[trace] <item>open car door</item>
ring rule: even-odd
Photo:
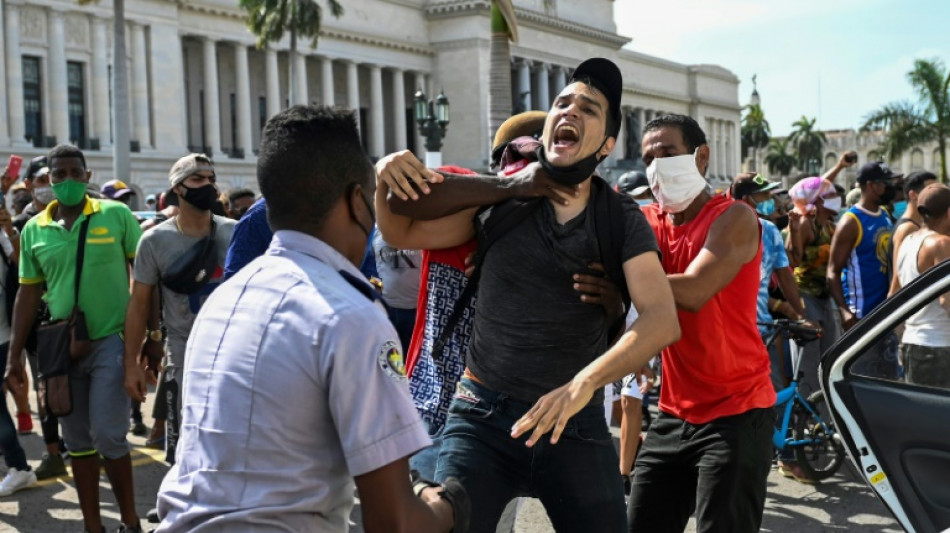
[[[936,361],[935,371],[928,376],[914,377],[909,380],[902,377],[879,377],[875,364],[886,364],[885,357],[896,356],[903,322],[931,302],[944,303],[943,311],[950,308],[950,261],[945,261],[913,281],[846,332],[830,350],[823,355],[820,370],[821,384],[837,429],[850,457],[868,484],[903,527],[910,532],[925,533],[950,531],[950,391],[946,384],[950,378],[950,360]]]

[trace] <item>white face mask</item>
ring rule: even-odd
[[[836,212],[840,211],[841,207],[841,197],[834,197],[836,198],[831,198],[823,200],[823,206],[827,209]]]
[[[47,205],[51,203],[55,198],[53,191],[50,185],[43,187],[38,187],[34,188],[33,193],[34,199],[38,202],[42,204]]]
[[[695,154],[684,155],[661,158],[655,158],[647,168],[646,173],[653,193],[661,210],[670,213],[678,213],[683,211],[708,187],[704,177],[700,174],[695,161]]]

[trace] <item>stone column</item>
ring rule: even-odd
[[[253,157],[253,146],[251,126],[250,85],[247,46],[242,43],[234,43],[235,50],[236,100],[236,120],[237,124],[232,126],[237,127],[237,141],[244,154],[245,158]]]
[[[346,105],[355,112],[358,127],[360,123],[360,100],[359,85],[358,64],[350,60],[347,64],[347,100]]]
[[[532,109],[531,102],[530,62],[522,58],[517,64],[518,68],[518,78],[516,95],[516,99],[520,104],[524,111]]]
[[[400,69],[393,69],[392,75],[393,91],[393,112],[394,112],[395,146],[392,148],[397,151],[406,149],[408,145],[407,141],[406,106],[404,72]]]
[[[723,120],[719,119],[715,120],[717,143],[717,158],[718,162],[716,166],[719,176],[726,176],[724,139],[723,130]]]
[[[51,120],[51,133],[56,136],[57,143],[69,142],[67,69],[65,51],[64,13],[57,10],[49,10],[48,14],[49,20],[49,51],[48,64],[49,80],[45,88],[49,97],[50,106],[49,113]]]
[[[137,23],[131,23],[132,33],[132,59],[133,63],[132,74],[132,91],[134,135],[142,148],[151,148],[151,127],[149,119],[149,99],[148,88],[146,46],[144,27]]]
[[[384,114],[384,108],[382,90],[382,81],[381,68],[377,65],[370,65],[370,99],[368,151],[371,157],[381,157],[385,155]]]
[[[640,107],[636,110],[638,122],[638,135],[642,142],[642,134],[643,130],[646,125],[646,121],[645,110],[643,107]]]
[[[266,84],[266,103],[268,119],[279,113],[282,107],[280,93],[278,66],[278,54],[276,50],[272,48],[268,48],[266,52],[265,66]]]
[[[334,106],[335,104],[333,65],[332,59],[325,57],[321,57],[321,80],[322,104],[329,106]]]
[[[7,104],[4,98],[0,97],[0,147],[7,147],[10,143],[7,114]],[[0,83],[6,87],[11,82],[7,79],[6,72],[6,58],[4,54],[0,53]],[[0,0],[0,16],[2,18],[4,2]]]
[[[296,102],[291,103],[294,104],[306,105],[309,103],[307,77],[307,73],[306,62],[307,56],[298,50],[295,60],[296,62],[296,72],[297,76],[296,80],[295,93]]]
[[[111,146],[111,136],[109,100],[109,76],[108,69],[107,20],[94,16],[93,21],[92,87],[93,91],[93,121],[92,134],[99,139],[100,148]]]
[[[535,75],[535,84],[537,88],[536,109],[541,110],[547,110],[551,105],[551,101],[549,93],[548,64],[542,63],[538,63]]]
[[[207,156],[213,157],[222,153],[221,142],[220,107],[219,100],[218,73],[216,57],[216,41],[207,37],[203,39],[204,90],[204,136],[208,152]]]
[[[6,102],[10,128],[9,133],[13,146],[24,146],[28,144],[25,140],[25,123],[22,70],[22,61],[20,47],[20,35],[19,6],[7,2],[5,16],[5,43],[7,75],[5,79]]]
[[[565,69],[559,66],[553,66],[554,81],[554,85],[553,89],[555,93],[559,93],[566,86],[566,82]]]
[[[615,145],[611,155],[615,161],[623,160],[626,156],[626,141],[627,137],[626,132],[625,116],[628,112],[628,110],[625,106],[621,106],[621,122],[619,131],[615,139]]]

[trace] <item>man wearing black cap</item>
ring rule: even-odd
[[[621,74],[613,62],[598,58],[583,62],[575,71],[570,84],[559,93],[547,115],[536,162],[507,179],[485,176],[441,180],[408,155],[392,155],[376,166],[381,178],[397,190],[387,198],[394,212],[416,218],[440,218],[425,248],[451,247],[470,240],[491,216],[487,204],[497,209],[511,198],[540,197],[530,215],[492,244],[482,263],[469,357],[446,423],[436,479],[452,476],[460,478],[479,513],[472,519],[472,532],[492,532],[506,502],[526,491],[540,498],[558,531],[622,531],[625,521],[618,462],[603,414],[603,386],[643,367],[654,354],[679,336],[671,292],[656,253],[656,242],[635,203],[622,197],[622,267],[628,292],[641,317],[609,350],[607,313],[578,298],[570,282],[576,270],[601,259],[594,230],[595,198],[606,186],[601,179],[591,180],[596,166],[612,151],[620,125]],[[419,200],[401,201],[399,193]]]
[[[847,330],[885,300],[890,285],[889,258],[888,253],[893,224],[883,207],[893,200],[897,190],[896,177],[882,161],[867,163],[859,169],[857,179],[861,193],[859,202],[850,208],[838,222],[831,245],[829,262],[826,276],[830,294],[839,309],[843,328]],[[887,335],[855,364],[855,372],[870,376],[896,379],[898,370],[896,336]]]

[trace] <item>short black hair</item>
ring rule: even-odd
[[[646,124],[643,130],[643,134],[660,129],[667,126],[672,126],[680,129],[689,152],[692,153],[699,147],[707,144],[707,139],[704,132],[696,121],[689,116],[677,114],[667,114],[655,118]]]
[[[330,209],[351,185],[358,184],[368,189],[375,180],[374,168],[361,145],[356,116],[353,111],[320,106],[297,105],[278,113],[267,122],[262,133],[257,166],[257,175],[259,186],[266,203],[269,223],[275,229],[296,229],[309,230],[320,227]]]
[[[86,169],[86,161],[83,152],[76,146],[63,143],[65,144],[58,144],[49,151],[47,155],[47,159],[49,167],[52,168],[53,160],[55,158],[65,158],[78,157],[82,162],[83,168]]]
[[[228,193],[228,200],[230,204],[239,199],[246,197],[250,197],[254,198],[256,195],[252,190],[245,188],[237,188],[231,189]]]
[[[918,194],[925,188],[927,184],[926,182],[931,180],[935,181],[939,181],[934,173],[927,171],[914,171],[903,177],[903,186],[905,197],[912,191]]]

